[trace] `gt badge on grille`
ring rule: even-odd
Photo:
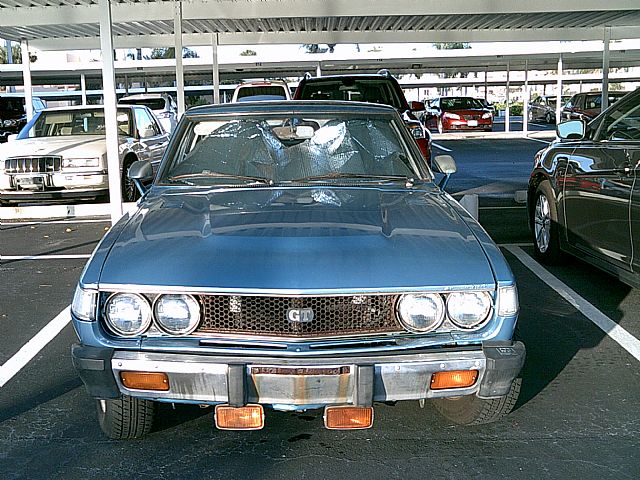
[[[313,321],[315,316],[313,309],[309,308],[292,308],[287,311],[287,318],[289,322],[296,323],[308,323]]]

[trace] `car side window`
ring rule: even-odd
[[[596,140],[601,141],[617,141],[640,140],[640,97],[636,96],[635,101],[623,102],[622,105],[618,103],[609,112],[604,118],[597,133]]]
[[[145,109],[141,108],[134,108],[136,125],[140,138],[147,138],[159,135],[160,133],[159,128],[154,120]]]

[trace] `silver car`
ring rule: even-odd
[[[64,199],[69,198],[96,198],[108,195],[108,183],[104,112],[102,106],[84,106],[41,110],[23,129],[15,140],[0,145],[0,203]],[[168,135],[148,108],[144,106],[120,106],[117,113],[119,140],[120,163],[123,181],[122,192],[124,201],[135,201],[138,195],[137,190],[125,173],[133,162],[143,160],[151,162],[154,166],[159,164],[168,143]]]
[[[152,93],[150,94],[141,94],[124,96],[119,101],[119,105],[143,105],[149,108],[157,118],[166,132],[172,133],[177,123],[177,105],[175,100],[169,95],[165,93]]]

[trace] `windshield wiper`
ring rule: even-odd
[[[202,172],[177,175],[169,177],[167,180],[171,182],[178,181],[192,185],[195,185],[190,182],[186,182],[187,179],[200,178],[215,178],[235,180],[243,181],[258,184],[273,185],[273,180],[262,177],[246,176],[242,175],[228,174],[217,172],[204,171]]]
[[[312,182],[339,179],[356,179],[373,182],[390,181],[394,182],[401,181],[413,185],[415,180],[406,176],[400,175],[379,175],[355,173],[346,173],[335,172],[331,173],[303,177],[291,180],[292,183]]]

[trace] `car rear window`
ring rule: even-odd
[[[393,86],[390,82],[376,79],[356,79],[347,77],[343,79],[338,79],[315,81],[309,81],[304,84],[298,98],[305,100],[329,100],[358,101],[388,105],[392,106],[398,109],[402,109],[403,105],[398,95]]]
[[[0,98],[0,112],[12,113],[13,114],[18,113],[20,114],[25,113],[24,104],[24,100],[20,98]]]
[[[258,97],[254,99],[260,99],[259,97],[269,97],[264,99],[268,99],[275,100],[280,99],[284,100],[286,97],[284,87],[277,85],[263,85],[258,86],[243,86],[238,89],[237,96],[237,100],[240,101],[245,97]]]
[[[153,110],[165,110],[165,100],[161,98],[153,99],[144,99],[140,100],[132,99],[123,99],[119,101],[120,104],[133,105],[140,105],[145,106]]]

